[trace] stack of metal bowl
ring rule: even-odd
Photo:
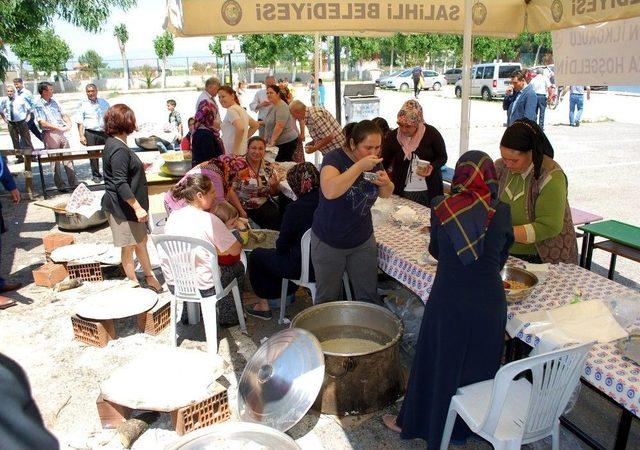
[[[522,301],[530,295],[534,288],[538,285],[539,281],[538,277],[533,273],[523,269],[515,267],[505,267],[501,272],[501,277],[504,283],[505,282],[515,281],[523,284],[527,287],[520,289],[516,289],[505,287],[506,298],[508,303],[514,303]]]

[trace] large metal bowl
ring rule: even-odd
[[[527,288],[521,289],[511,289],[505,288],[507,302],[514,303],[519,302],[527,298],[538,284],[539,280],[535,274],[526,270],[515,267],[505,267],[501,272],[501,277],[503,281],[517,281],[525,284]]]
[[[167,161],[166,160],[161,168],[162,171],[169,175],[180,177],[184,176],[192,167],[192,160]]]
[[[80,231],[102,225],[107,222],[107,218],[106,213],[102,210],[100,210],[95,212],[92,216],[88,218],[80,214],[60,211],[54,211],[57,225],[59,229],[69,231]],[[66,203],[56,205],[57,209],[64,210],[66,206]]]

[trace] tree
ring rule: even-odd
[[[381,40],[376,38],[346,37],[341,38],[341,43],[345,48],[347,59],[347,64],[345,70],[345,78],[348,78],[349,63],[351,59],[357,61],[357,67],[359,74],[359,79],[362,79],[363,63],[366,60],[370,60],[375,57],[379,57],[381,49]]]
[[[72,53],[66,42],[56,35],[52,29],[41,30],[30,37],[25,38],[19,42],[11,45],[11,49],[20,60],[29,62],[35,71],[41,71],[49,75],[55,72],[59,73],[65,67],[65,63],[72,57]]]
[[[297,71],[297,64],[306,60],[308,60],[308,55],[313,52],[313,40],[310,36],[293,34],[280,36],[280,48],[279,59],[284,60],[292,61],[293,65],[291,82],[296,81]]]
[[[242,44],[243,51],[256,65],[263,66],[268,66],[272,75],[275,69],[275,64],[282,49],[282,36],[273,34],[257,34],[255,35],[243,35],[239,37]]]
[[[150,89],[153,85],[153,81],[155,81],[158,77],[156,70],[146,64],[140,69],[140,74],[142,77],[147,89]]]
[[[162,35],[157,36],[153,41],[154,49],[156,54],[162,61],[162,87],[166,89],[166,70],[167,58],[173,54],[174,50],[174,42],[173,35],[169,31],[165,31]]]
[[[7,44],[12,46],[38,34],[44,29],[49,28],[55,19],[59,18],[91,32],[96,32],[109,17],[113,8],[121,8],[126,10],[135,5],[136,0],[103,0],[99,1],[57,0],[23,0],[19,1],[13,0],[7,1],[0,1],[0,37],[0,48]],[[0,78],[4,79],[5,73],[0,56]]]
[[[123,66],[123,70],[125,83],[125,91],[129,90],[130,83],[129,78],[129,71],[128,62],[126,56],[125,46],[129,38],[128,29],[127,31],[126,25],[122,23],[114,27],[114,36],[116,37],[121,56]]]
[[[222,56],[221,43],[224,38],[220,36],[215,36],[209,44],[208,47],[209,51],[215,56],[220,57]]]
[[[84,54],[80,56],[78,62],[83,66],[83,70],[95,75],[98,80],[100,77],[100,69],[106,68],[108,65],[104,62],[102,58],[96,51],[92,50],[87,50]]]

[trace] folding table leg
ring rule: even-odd
[[[44,200],[48,198],[46,191],[46,186],[43,171],[43,166],[41,160],[41,158],[38,154],[37,158],[39,170],[39,173]]]
[[[591,270],[591,266],[593,249],[594,243],[595,235],[589,232],[588,237],[588,245],[585,264],[585,268],[588,270]],[[585,237],[586,239],[587,235],[585,232]]]
[[[615,268],[617,256],[615,253],[612,253],[611,256],[609,269],[608,274],[608,279],[613,280],[615,271]]]

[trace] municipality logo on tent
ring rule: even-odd
[[[233,26],[237,25],[240,21],[242,17],[242,10],[240,5],[237,1],[233,0],[228,0],[223,3],[221,12],[223,20],[229,25]]]
[[[486,6],[482,3],[478,1],[477,3],[473,5],[472,10],[472,19],[475,25],[479,26],[483,24],[486,18],[487,14],[487,10]]]
[[[563,6],[561,1],[559,0],[554,0],[550,7],[553,19],[557,24],[561,21],[563,14]]]

